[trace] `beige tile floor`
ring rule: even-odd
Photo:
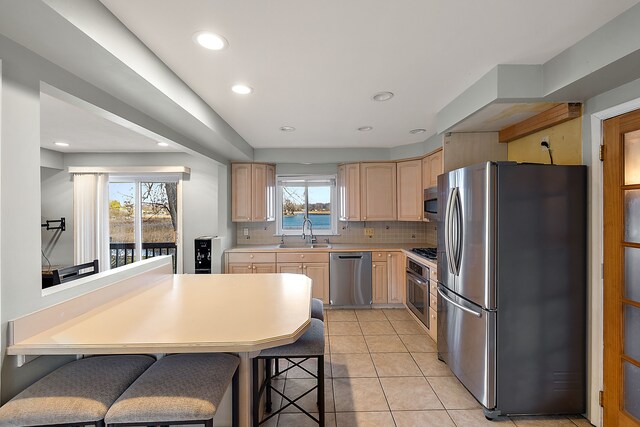
[[[446,365],[438,360],[436,345],[417,321],[405,309],[369,309],[363,310],[327,310],[325,314],[325,391],[326,427],[431,427],[497,427],[501,426],[522,427],[587,427],[592,424],[581,417],[503,417],[493,422],[487,421],[478,403],[454,376]],[[289,371],[274,384],[289,397],[296,397],[303,389],[313,387],[313,380],[302,370],[298,368]],[[264,425],[272,427],[302,427],[318,425],[294,408],[290,407]],[[311,412],[317,411],[315,391],[301,399],[300,406]],[[305,366],[314,373],[316,366],[308,361]],[[282,401],[274,395],[274,408]]]

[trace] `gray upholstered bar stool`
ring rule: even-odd
[[[264,350],[253,360],[253,427],[257,427],[288,407],[293,405],[303,413],[323,427],[325,418],[324,409],[324,324],[321,320],[312,318],[310,328],[294,343]],[[316,385],[299,396],[292,399],[271,386],[271,359],[286,359],[291,365],[279,373],[284,373],[297,366],[318,380]],[[308,412],[302,409],[296,402],[314,390],[317,390],[318,417],[317,419]],[[289,403],[272,413],[271,391],[275,392]],[[260,421],[260,402],[262,395],[266,391],[266,399],[265,412],[271,414]],[[301,364],[310,359],[317,359],[317,372],[311,372]],[[258,378],[259,368],[259,360],[264,360],[265,377],[261,385]]]
[[[324,308],[322,300],[316,298],[312,298],[311,303],[311,318],[317,319],[324,322]],[[274,359],[275,365],[274,363],[275,376],[280,375],[280,364],[278,359]]]
[[[124,391],[156,360],[152,357],[141,355],[114,355],[89,357],[71,362],[59,368],[27,388],[0,408],[0,426],[5,427],[34,426],[50,426],[87,425],[104,426],[104,418],[109,408]]]
[[[324,308],[322,300],[316,298],[312,298],[311,305],[311,317],[319,320],[324,321]]]
[[[130,426],[203,424],[207,427],[213,427],[213,418],[228,387],[232,383],[233,407],[233,426],[238,426],[238,375],[239,357],[222,353],[197,353],[195,354],[175,354],[163,357],[154,364],[129,387],[111,407],[105,417],[106,426]]]

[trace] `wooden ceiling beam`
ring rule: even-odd
[[[507,143],[520,138],[567,121],[581,116],[582,103],[564,103],[551,108],[525,120],[500,130],[499,135],[499,142],[503,143]]]

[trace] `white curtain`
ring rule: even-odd
[[[74,174],[74,264],[81,264],[98,259],[100,272],[110,269],[109,236],[109,215],[108,207],[109,203],[108,192],[108,174]]]

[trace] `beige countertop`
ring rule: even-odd
[[[226,250],[226,252],[271,252],[275,251],[282,252],[339,252],[343,251],[347,252],[362,251],[379,251],[402,250],[408,250],[415,247],[424,247],[425,243],[374,243],[370,244],[356,243],[351,243],[347,244],[341,243],[337,244],[331,243],[329,248],[307,248],[303,247],[285,248],[279,248],[278,244],[264,245],[237,245],[236,247]]]
[[[187,352],[251,352],[293,342],[304,332],[310,321],[311,279],[299,274],[239,274],[235,275],[174,275],[159,283],[128,293],[122,297],[98,306],[88,312],[8,346],[7,352],[11,355],[152,353]]]

